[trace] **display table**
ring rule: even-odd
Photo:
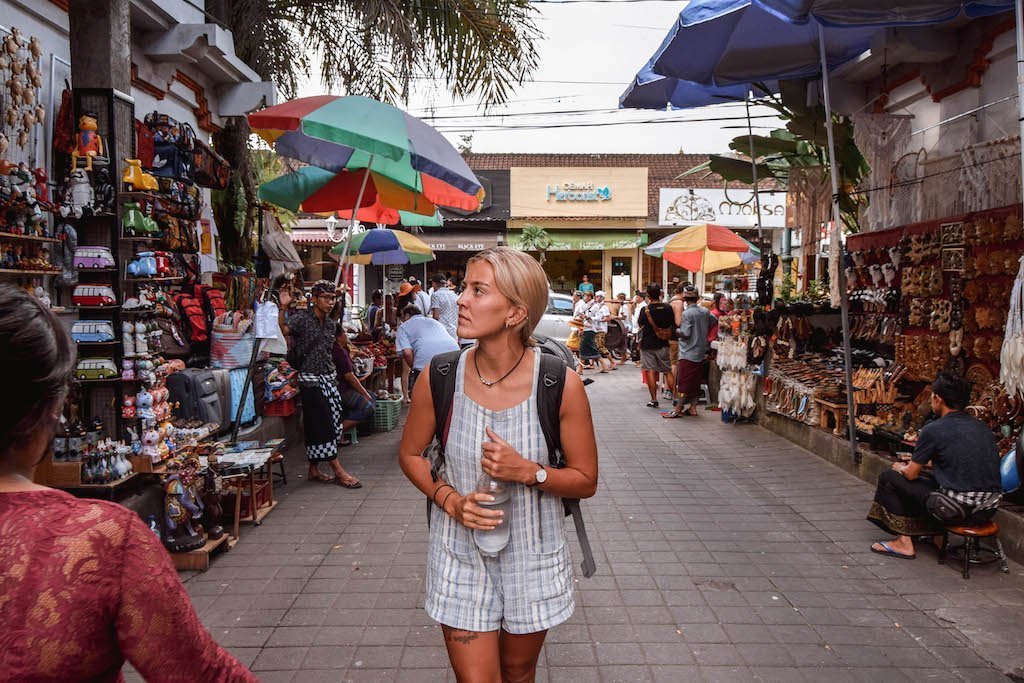
[[[278,451],[274,448],[260,448],[239,444],[236,451],[224,453],[219,459],[218,463],[225,489],[234,493],[234,515],[233,538],[239,538],[241,522],[249,522],[258,525],[278,505],[273,496],[273,479],[269,467]]]

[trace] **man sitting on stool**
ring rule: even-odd
[[[941,371],[932,386],[931,409],[939,418],[921,429],[911,461],[907,463],[898,462],[880,475],[874,501],[867,518],[887,532],[896,535],[896,540],[873,543],[871,551],[904,559],[912,559],[916,556],[912,536],[938,535],[937,546],[945,527],[926,509],[926,501],[933,492],[940,491],[959,503],[968,515],[962,524],[976,524],[989,521],[995,514],[1001,495],[1000,459],[994,436],[988,426],[963,411],[971,397],[971,385],[965,380]],[[933,466],[931,474],[922,471],[929,460]]]

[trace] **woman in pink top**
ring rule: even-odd
[[[123,681],[121,670],[126,658],[147,681],[256,682],[256,676],[219,646],[202,626],[163,546],[135,513],[111,502],[77,499],[69,494],[32,483],[32,474],[50,447],[64,402],[76,355],[71,339],[56,317],[23,289],[0,284],[0,357],[5,360],[5,389],[0,407],[0,648],[0,681]]]

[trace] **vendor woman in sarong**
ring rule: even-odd
[[[279,321],[283,333],[292,338],[288,359],[298,373],[299,388],[302,400],[304,433],[310,481],[333,483],[348,488],[361,488],[361,483],[344,469],[338,460],[338,443],[342,434],[343,406],[337,385],[337,378],[332,352],[336,337],[336,322],[328,316],[336,304],[335,286],[330,281],[320,280],[311,289],[312,305],[310,309],[296,312],[286,318],[285,314],[292,299],[291,291],[279,291],[280,313]],[[322,461],[328,463],[334,473],[333,477],[320,471],[319,465]]]
[[[925,503],[929,495],[938,490],[960,503],[967,515],[966,524],[984,523],[994,517],[1001,494],[1000,459],[993,433],[985,424],[964,412],[971,395],[971,385],[965,380],[940,371],[932,387],[931,409],[938,418],[921,429],[911,461],[907,463],[898,462],[880,475],[874,501],[867,518],[887,532],[897,536],[894,540],[876,542],[870,548],[874,552],[904,559],[915,559],[913,536],[934,536],[937,547],[942,541],[943,525],[928,513]],[[924,468],[931,461],[932,473],[925,472]]]

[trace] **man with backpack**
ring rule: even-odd
[[[279,324],[284,335],[291,338],[288,361],[297,372],[303,407],[303,422],[310,481],[333,483],[346,488],[361,488],[361,483],[344,469],[338,460],[338,442],[342,435],[343,405],[338,389],[336,372],[332,351],[335,342],[337,323],[328,316],[336,304],[337,296],[334,284],[323,279],[314,284],[311,291],[312,308],[294,313],[286,319],[286,312],[292,300],[291,291],[279,290]],[[322,473],[318,467],[321,462],[327,462],[335,473],[334,477]]]
[[[646,405],[653,408],[659,408],[657,393],[659,373],[666,375],[669,386],[674,386],[674,375],[668,349],[670,340],[674,339],[675,331],[675,320],[672,308],[661,301],[662,295],[661,285],[651,282],[646,288],[648,304],[643,310],[639,318],[641,366],[651,399]]]

